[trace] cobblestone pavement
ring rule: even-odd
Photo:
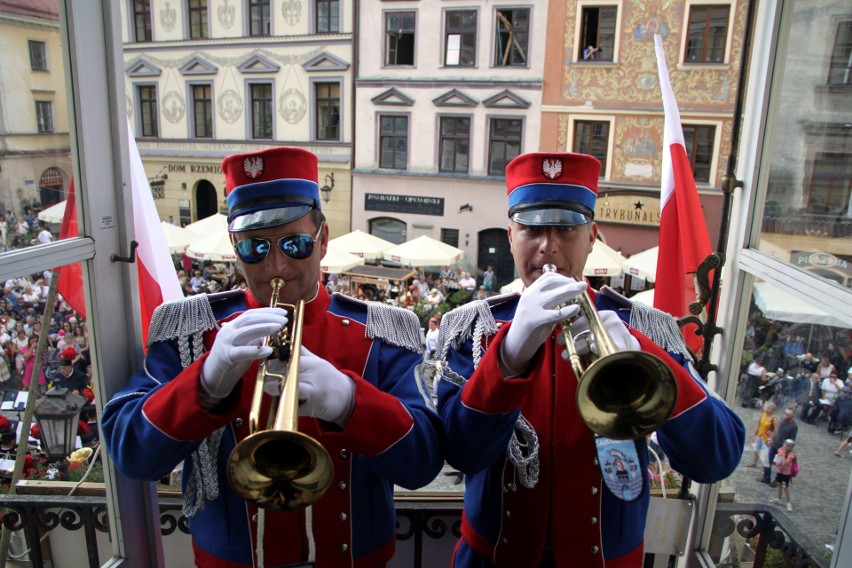
[[[834,546],[841,514],[843,510],[852,462],[851,445],[842,451],[844,457],[836,457],[833,453],[846,434],[828,434],[826,421],[815,427],[799,420],[797,407],[796,419],[798,430],[795,450],[800,466],[800,472],[790,485],[791,500],[794,511],[786,514],[794,520],[798,528],[825,552],[824,544]],[[726,482],[734,489],[736,502],[769,504],[771,498],[777,497],[778,489],[770,487],[758,481],[758,476],[762,474],[762,467],[752,468],[746,465],[753,463],[753,451],[749,442],[756,427],[760,411],[736,405],[735,409],[746,425],[747,441],[740,466]],[[775,414],[780,418],[783,414],[784,405],[779,404]],[[774,481],[775,473],[774,467],[772,477]]]

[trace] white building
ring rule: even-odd
[[[403,242],[425,234],[463,249],[465,257],[461,264],[479,277],[489,263],[494,266],[499,283],[511,282],[514,270],[506,235],[507,224],[505,164],[518,154],[538,150],[547,4],[542,0],[524,2],[476,1],[465,3],[366,0],[361,2],[357,25],[355,88],[355,129],[357,133],[352,181],[352,226],[394,242]]]
[[[122,0],[121,5],[127,111],[161,214],[188,223],[215,213],[224,203],[224,177],[219,166],[226,155],[280,145],[303,147],[319,155],[319,183],[333,188],[324,207],[333,235],[349,231],[349,179],[352,133],[351,110],[352,38],[351,2],[334,0],[288,1],[260,0]]]

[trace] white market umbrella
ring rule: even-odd
[[[654,288],[649,290],[639,292],[630,297],[630,300],[641,303],[653,307],[654,299]]]
[[[328,245],[329,249],[333,248],[342,251],[350,253],[368,260],[381,259],[383,252],[395,246],[394,243],[385,240],[360,230],[356,230],[339,237],[329,240]]]
[[[205,236],[199,237],[193,240],[186,249],[185,254],[190,258],[207,261],[220,262],[235,262],[237,258],[229,237],[227,231],[213,232]]]
[[[47,208],[39,212],[36,219],[52,224],[57,224],[61,223],[65,212],[67,200],[64,200]]]
[[[364,258],[358,256],[344,251],[328,247],[326,255],[321,259],[321,271],[325,273],[338,273],[347,271],[357,266],[364,264]]]
[[[390,248],[383,253],[384,259],[413,267],[434,266],[442,266],[454,264],[463,258],[464,254],[462,250],[427,236],[423,235],[415,239]]]
[[[178,254],[183,253],[190,243],[194,240],[198,239],[199,235],[181,227],[172,224],[165,221],[161,221],[161,226],[164,232],[166,244],[172,254]]]
[[[620,275],[623,272],[622,265],[627,259],[618,252],[602,241],[596,239],[592,251],[587,258],[586,263],[583,269],[583,276],[588,276],[611,277]]]
[[[758,282],[753,284],[753,298],[758,309],[762,312],[764,317],[771,320],[845,328],[852,327],[852,322],[845,319],[842,311],[830,314],[825,312],[798,298],[766,282]]]
[[[202,236],[210,235],[212,233],[223,233],[227,235],[227,216],[219,213],[216,213],[208,217],[199,220],[184,227],[185,229]]]
[[[658,255],[659,247],[657,246],[633,255],[622,263],[622,267],[625,274],[646,280],[648,282],[655,282]]]

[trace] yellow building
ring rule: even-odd
[[[19,220],[26,206],[35,210],[63,201],[71,176],[70,148],[65,81],[57,2],[53,0],[35,3],[25,0],[8,0],[0,4],[0,81],[3,87],[0,105],[0,213],[8,216],[12,212]]]

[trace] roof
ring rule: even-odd
[[[59,13],[58,0],[0,0],[0,12],[12,13],[29,16],[38,17],[51,20],[58,20]]]
[[[395,280],[399,281],[414,277],[417,273],[416,269],[408,268],[396,268],[383,266],[367,265],[361,265],[340,273],[352,277],[360,277],[377,280]]]

